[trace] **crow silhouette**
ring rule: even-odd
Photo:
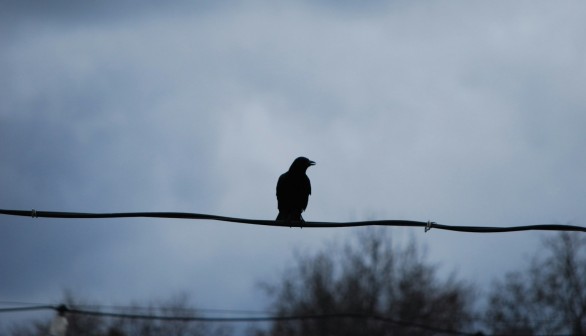
[[[310,181],[306,174],[306,169],[316,163],[304,157],[298,157],[292,163],[288,171],[284,173],[279,177],[276,189],[276,194],[278,202],[278,207],[279,213],[276,220],[299,221],[303,221],[301,214],[306,208],[308,204],[309,195],[311,194],[311,186]]]

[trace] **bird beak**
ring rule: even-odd
[[[316,165],[316,162],[312,161],[309,161],[309,165],[311,166]]]

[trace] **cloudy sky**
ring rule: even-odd
[[[585,3],[528,1],[505,2],[315,1],[166,1],[164,6],[144,1],[0,1],[0,209],[94,212],[183,211],[262,219],[276,218],[275,183],[296,156],[304,155],[318,163],[308,171],[314,189],[304,218],[317,221],[344,221],[378,219],[410,219],[456,225],[508,226],[547,223],[586,225],[586,132],[586,30]],[[35,219],[0,216],[0,301],[57,303],[66,288],[93,302],[104,304],[143,302],[187,291],[199,308],[264,309],[267,303],[255,283],[277,278],[296,250],[313,250],[332,240],[355,235],[355,230],[270,228],[219,222],[142,219],[78,220]],[[525,267],[544,234],[531,232],[484,235],[396,228],[397,242],[413,237],[428,248],[429,258],[447,272],[457,271],[460,277],[485,286],[504,272]]]

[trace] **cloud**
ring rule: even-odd
[[[169,9],[140,8],[133,16],[94,11],[93,7],[41,10],[26,6],[12,7],[24,21],[5,30],[0,58],[0,190],[0,208],[84,211],[188,211],[270,219],[276,217],[275,182],[296,156],[305,155],[319,163],[309,171],[314,190],[305,218],[328,221],[397,218],[434,221],[457,225],[516,225],[552,222],[580,224],[586,216],[583,209],[586,161],[581,153],[586,141],[581,125],[585,123],[583,22],[576,7],[540,2],[492,5],[466,3],[390,5],[379,1],[355,11],[352,4],[338,6],[328,2],[276,4],[261,1],[246,5],[201,7],[176,3]],[[313,247],[332,236],[353,234],[349,231],[267,229],[223,223],[150,220],[98,221],[67,221],[16,219],[0,216],[0,268],[11,271],[0,280],[0,296],[17,299],[58,298],[63,287],[73,286],[93,297],[120,301],[188,289],[201,306],[255,308],[261,305],[253,290],[256,279],[274,274],[295,246]],[[476,236],[431,231],[417,238],[429,243],[431,258],[482,282],[518,265],[535,244],[537,234]],[[26,20],[27,15],[42,16],[40,20]]]

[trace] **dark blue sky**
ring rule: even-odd
[[[373,1],[364,6],[328,1],[279,3],[255,1],[240,5],[169,2],[165,6],[137,1],[86,3],[71,1],[4,1],[0,16],[0,208],[90,212],[146,211],[185,211],[264,219],[276,217],[275,183],[296,156],[305,155],[319,164],[308,171],[314,188],[305,217],[309,220],[338,221],[377,219],[411,219],[457,225],[519,225],[549,223],[585,225],[586,117],[586,64],[584,4],[539,2],[489,3],[452,2],[448,4]],[[89,300],[104,304],[155,300],[182,291],[190,293],[195,304],[204,308],[263,309],[264,303],[255,283],[276,277],[290,259],[293,249],[312,250],[329,240],[354,234],[352,230],[303,230],[256,227],[226,223],[159,220],[51,220],[0,216],[0,301],[57,302],[66,288]],[[539,242],[539,233],[479,235],[396,229],[398,242],[412,236],[427,247],[430,258],[448,272],[456,269],[461,276],[484,286],[505,271],[523,267]]]

